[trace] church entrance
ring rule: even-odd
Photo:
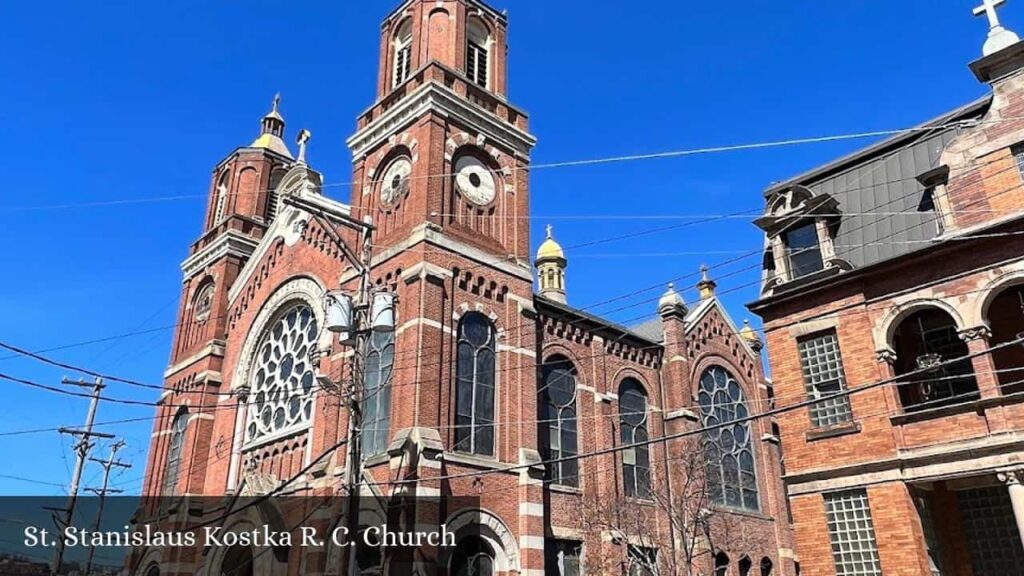
[[[1024,570],[1024,547],[1015,517],[1011,495],[1017,490],[1024,490],[1019,484],[1010,485],[1009,479],[1017,480],[1014,472],[924,485],[912,489],[922,528],[925,550],[931,576],[954,576],[965,574],[992,576],[1019,576]]]

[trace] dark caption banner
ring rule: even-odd
[[[146,576],[201,573],[210,576],[251,576],[261,574],[346,574],[345,562],[354,563],[357,573],[412,575],[424,567],[470,565],[487,555],[487,537],[482,538],[478,498],[363,496],[355,501],[358,522],[348,522],[351,501],[343,496],[264,497],[250,496],[151,498],[129,497],[79,497],[71,523],[64,522],[67,499],[55,497],[0,497],[0,575],[37,576],[49,575],[59,553],[63,557],[57,574],[76,576],[135,574]]]

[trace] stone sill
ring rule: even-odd
[[[774,518],[759,511],[745,509],[715,504],[712,508],[719,513],[742,516],[765,521],[774,521]]]
[[[851,434],[855,434],[860,432],[862,428],[859,422],[855,421],[848,422],[828,427],[823,427],[815,428],[807,432],[805,436],[807,442],[843,436]]]
[[[456,452],[445,452],[443,456],[443,461],[452,463],[492,470],[506,468],[512,464],[502,463],[498,459],[467,454]]]
[[[890,421],[893,426],[899,426],[973,412],[981,413],[988,408],[1024,402],[1024,392],[1018,392],[1009,395],[975,399],[971,401],[943,406],[925,410],[895,415],[890,417]]]
[[[583,493],[582,489],[575,487],[550,483],[547,487],[549,492],[555,492],[573,495],[582,495]]]

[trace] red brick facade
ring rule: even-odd
[[[357,133],[348,142],[354,157],[352,194],[349,207],[320,196],[318,174],[282,153],[259,147],[240,148],[215,170],[208,229],[186,262],[180,322],[147,468],[146,494],[200,495],[257,494],[292,477],[328,450],[328,458],[289,485],[289,491],[307,495],[343,494],[346,451],[329,449],[347,434],[348,415],[335,396],[318,388],[308,425],[259,442],[247,441],[248,405],[259,401],[253,383],[258,344],[287,303],[306,303],[322,328],[322,297],[330,289],[356,290],[359,276],[334,236],[353,248],[361,245],[357,234],[283,201],[291,193],[334,213],[373,221],[371,281],[397,295],[387,451],[365,458],[365,490],[388,496],[399,485],[421,495],[478,496],[479,510],[450,510],[448,525],[482,527],[498,574],[545,574],[545,551],[555,539],[578,542],[591,573],[619,573],[627,568],[627,545],[606,533],[588,531],[581,512],[590,500],[621,499],[624,488],[618,400],[623,380],[636,379],[648,399],[647,435],[653,439],[698,427],[701,410],[695,403],[701,376],[713,365],[725,369],[735,380],[750,414],[770,407],[769,385],[763,376],[758,343],[740,335],[712,293],[690,310],[664,309],[656,340],[535,294],[529,242],[529,154],[533,144],[525,113],[506,103],[506,17],[476,0],[409,0],[383,22],[380,71],[377,102],[357,119]],[[781,482],[781,457],[775,425],[759,419],[749,429],[758,504],[749,511],[709,505],[750,537],[705,545],[695,562],[702,573],[710,572],[713,552],[729,555],[728,574],[739,574],[744,562],[755,566],[753,573],[794,575],[794,558]],[[474,455],[456,450],[456,378],[460,321],[480,314],[496,329],[492,454]],[[575,422],[580,456],[578,486],[562,486],[545,479],[543,417],[538,401],[544,363],[556,355],[569,361],[575,373]],[[141,575],[156,557],[175,573],[218,573],[226,567],[225,551],[139,550],[132,566]],[[680,481],[675,463],[693,443],[681,439],[650,444],[651,485],[668,486]],[[252,562],[257,573],[340,573],[336,555],[293,549],[286,556],[306,562],[301,572],[264,557]],[[319,372],[336,382],[347,379],[352,350],[328,332],[317,334]],[[467,76],[467,28],[472,24],[489,32],[486,80]],[[177,480],[165,481],[174,415],[189,410]],[[411,30],[409,77],[395,83],[396,36]],[[670,524],[662,512],[641,500],[657,530],[671,546]],[[421,559],[426,573],[446,573],[450,552]],[[218,183],[227,172],[230,192],[222,220],[216,222]],[[187,505],[172,511],[148,510],[155,518],[174,519]],[[197,301],[211,293],[209,312],[197,314]],[[268,519],[252,511],[239,517],[255,524]],[[321,517],[323,525],[335,525],[338,517]]]
[[[807,358],[801,358],[801,343],[833,332],[837,337],[852,416],[847,421],[816,427],[808,407],[800,407],[778,416],[785,453],[786,483],[792,505],[797,553],[805,576],[837,574],[835,518],[827,509],[830,499],[866,493],[880,571],[864,566],[847,574],[925,575],[1020,574],[1021,544],[1010,501],[1020,483],[1017,468],[1024,454],[1015,440],[1024,425],[1024,407],[1018,386],[1024,351],[1015,341],[1024,329],[1019,287],[1024,281],[1024,220],[1020,219],[1024,192],[1015,146],[1024,140],[1024,90],[1018,46],[1010,48],[1015,67],[992,83],[993,98],[982,106],[977,117],[964,124],[942,149],[934,170],[919,179],[932,189],[943,232],[930,246],[861,268],[845,269],[790,290],[777,283],[752,308],[763,317],[776,398],[781,407],[808,400]],[[935,334],[943,330],[956,335],[940,355],[944,361],[972,353],[963,377],[951,366],[893,379],[929,362],[918,340],[926,340],[925,352],[939,350]],[[827,169],[833,174],[856,169],[856,163],[872,160],[855,158]],[[1008,54],[997,54],[974,64],[986,70],[995,65]],[[957,383],[952,395],[940,391],[943,381]],[[884,381],[892,383],[857,391]],[[814,179],[798,184],[815,187]]]

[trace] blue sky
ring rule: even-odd
[[[308,157],[329,183],[346,183],[351,177],[345,140],[375,93],[379,22],[398,0],[351,2],[189,2],[19,2],[6,6],[0,56],[5,83],[0,95],[0,150],[5,151],[5,190],[0,197],[0,266],[0,340],[37,350],[142,330],[147,334],[51,352],[60,360],[158,384],[168,356],[175,316],[181,280],[179,264],[201,228],[203,199],[77,207],[57,206],[205,194],[212,167],[235,147],[251,142],[274,93],[281,90],[289,144],[300,127],[314,132]],[[587,0],[494,0],[510,17],[510,101],[530,112],[532,131],[540,139],[532,160],[539,163],[908,127],[984,94],[966,65],[979,56],[987,24],[971,16],[972,0],[705,2],[654,0],[640,4]],[[549,221],[567,248],[683,222],[649,217],[718,214],[760,209],[763,187],[868,143],[860,141],[585,167],[537,170],[531,176],[534,247]],[[748,219],[732,219],[569,249],[569,302],[583,307],[679,277],[760,246],[761,238]],[[68,441],[50,432],[0,438],[1,474],[66,485],[73,460]],[[87,402],[3,382],[0,432],[81,424]],[[741,306],[756,297],[754,258],[720,269],[720,290],[738,322],[749,315]],[[140,488],[151,422],[105,428],[128,439],[124,455],[136,465],[116,481],[131,492]],[[592,309],[625,323],[637,323],[653,315],[658,290]],[[65,372],[0,353],[0,372],[55,384]],[[0,477],[0,494],[60,494],[60,487]],[[103,404],[97,421],[152,416],[149,408]],[[1000,13],[1007,26],[1024,25],[1024,3],[1010,3]],[[152,401],[155,393],[112,384],[109,395]],[[327,193],[347,200],[348,188],[334,185]],[[99,468],[89,468],[84,479],[94,484]],[[692,301],[692,276],[683,282]]]

